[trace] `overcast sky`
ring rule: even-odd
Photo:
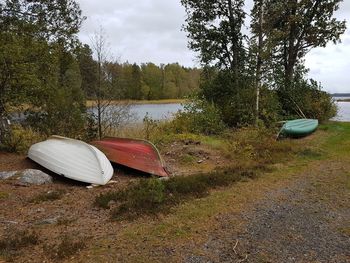
[[[90,44],[92,35],[102,26],[107,36],[111,52],[115,58],[122,62],[127,61],[134,63],[153,62],[157,64],[177,62],[186,66],[199,66],[194,53],[187,48],[187,42],[186,33],[181,31],[181,27],[185,19],[185,12],[179,0],[142,0],[136,1],[114,0],[78,0],[86,20],[83,25],[79,36],[82,42]],[[306,64],[310,71],[309,76],[320,82],[328,92],[350,92],[350,29],[342,37],[342,43],[337,45],[330,44],[325,48],[318,48],[311,51],[306,58]],[[348,20],[350,16],[350,1],[345,0],[336,14],[337,18]],[[252,0],[248,0],[246,10],[250,10]]]

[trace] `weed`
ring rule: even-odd
[[[22,125],[13,125],[10,134],[1,142],[0,147],[7,151],[12,152],[17,152],[21,153],[26,152],[31,145],[35,143],[44,139],[44,136],[36,131],[30,128],[26,128],[21,126]]]
[[[58,190],[56,191],[49,191],[38,195],[30,200],[31,203],[35,203],[37,204],[42,202],[58,200],[62,198],[65,193],[65,191],[63,190]]]
[[[314,159],[320,159],[323,155],[323,154],[319,152],[309,148],[308,148],[306,149],[305,149],[299,152],[298,155],[303,158]]]
[[[73,238],[66,235],[65,235],[63,236],[62,236],[60,241],[58,244],[54,245],[48,245],[44,246],[44,250],[51,258],[61,260],[72,256],[78,253],[87,246],[84,240],[85,239],[76,240]]]
[[[183,164],[193,164],[195,161],[195,157],[189,154],[184,154],[180,156],[180,160],[179,161]]]
[[[154,178],[147,180],[141,180],[118,192],[112,192],[99,195],[95,200],[95,205],[104,208],[109,208],[108,203],[113,200],[119,205],[111,211],[111,215],[113,219],[134,219],[144,214],[149,215],[154,215],[160,212],[166,213],[170,208],[187,199],[192,198],[198,198],[203,197],[209,194],[210,190],[219,187],[228,186],[244,178],[250,178],[256,176],[257,171],[240,167],[228,168],[212,171],[214,172],[181,177],[173,177],[166,181],[162,181]]]
[[[5,199],[9,197],[9,193],[5,192],[0,192],[0,200],[3,199]]]
[[[33,231],[27,230],[19,230],[14,228],[10,228],[0,240],[0,255],[9,258],[16,256],[19,254],[21,249],[38,244],[39,243],[39,239],[37,234]]]

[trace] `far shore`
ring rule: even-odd
[[[186,99],[162,99],[160,100],[114,100],[110,102],[110,105],[127,104],[137,105],[152,104],[168,104],[185,103],[186,101]],[[86,102],[86,106],[88,107],[92,107],[96,105],[96,100],[87,100]]]
[[[346,99],[339,99],[336,101],[341,102],[350,102],[350,98]]]

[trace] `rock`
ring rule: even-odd
[[[33,169],[27,169],[17,173],[18,179],[20,182],[26,185],[34,185],[51,184],[53,181],[52,177],[49,175],[39,170]]]
[[[4,180],[12,177],[18,172],[16,171],[6,171],[4,172],[0,172],[0,180]]]
[[[16,179],[18,180],[20,185],[26,185],[24,186],[31,185],[37,185],[48,184],[52,183],[53,180],[51,176],[39,170],[31,169],[25,169],[27,170],[17,171],[12,171],[0,172],[0,180],[11,179]]]
[[[108,202],[107,206],[110,207],[116,204],[117,203],[113,200],[112,200]]]
[[[198,160],[197,163],[199,164],[203,163],[203,160]]]

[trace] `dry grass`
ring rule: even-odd
[[[14,228],[9,228],[5,234],[1,237],[0,242],[0,256],[2,256],[10,260],[11,259],[21,254],[22,252],[21,250],[37,244],[39,243],[39,239],[37,234],[33,231],[29,230],[21,230]]]
[[[49,201],[53,201],[61,199],[64,196],[65,192],[64,190],[52,190],[54,191],[50,191],[43,193],[42,193],[34,197],[30,200],[30,203],[36,203],[36,204]]]
[[[59,243],[55,245],[48,245],[44,246],[44,250],[49,257],[55,260],[62,260],[70,257],[76,254],[80,253],[80,251],[86,247],[86,244],[84,239],[78,239],[67,235],[62,235],[59,240]]]

